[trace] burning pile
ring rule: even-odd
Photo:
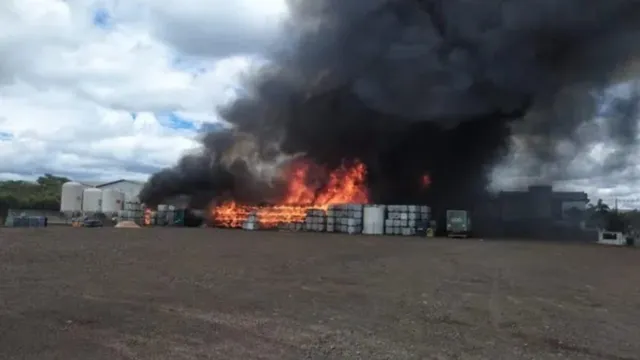
[[[366,168],[364,164],[358,161],[348,165],[344,165],[333,171],[321,179],[314,176],[319,167],[308,161],[301,160],[292,163],[290,168],[286,194],[278,204],[267,206],[252,206],[240,204],[234,201],[228,201],[212,208],[212,217],[216,226],[233,228],[240,227],[251,217],[255,217],[261,228],[274,228],[282,224],[297,223],[303,222],[309,209],[319,209],[326,210],[330,205],[350,203],[361,204],[366,204],[369,200],[365,182]]]

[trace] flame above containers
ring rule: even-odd
[[[61,212],[70,214],[73,213],[81,212],[83,207],[83,194],[86,187],[85,185],[75,182],[65,182],[62,186],[60,209]]]
[[[83,193],[82,210],[86,213],[98,213],[102,211],[102,190],[95,188],[86,188]]]

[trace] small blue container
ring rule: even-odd
[[[43,227],[44,227],[44,217],[38,216],[31,216],[33,217],[29,217],[28,221],[29,225],[27,226],[36,228]]]
[[[28,218],[24,217],[15,217],[13,223],[13,227],[27,227],[28,225]]]

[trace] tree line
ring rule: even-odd
[[[599,199],[596,203],[590,204],[587,207],[585,219],[589,227],[595,227],[613,231],[624,231],[629,230],[630,227],[634,229],[640,229],[640,210],[632,210],[628,211],[612,208],[601,199]]]
[[[35,182],[15,180],[0,181],[0,216],[4,217],[9,209],[26,209],[49,210],[56,211],[60,209],[61,188],[64,183],[70,181],[68,178],[55,176],[51,174],[45,174],[37,178]]]

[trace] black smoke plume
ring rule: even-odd
[[[519,150],[529,153],[536,164],[552,164],[557,158],[557,144],[569,142],[578,150],[595,140],[584,136],[584,128],[596,114],[598,94],[609,84],[635,76],[634,61],[639,52],[640,2],[627,0],[588,1],[574,0],[290,0],[290,17],[283,26],[288,37],[279,50],[268,55],[270,63],[247,77],[244,86],[247,92],[220,110],[220,116],[235,127],[231,130],[206,135],[201,153],[184,157],[176,166],[153,175],[141,195],[142,201],[152,204],[175,194],[187,194],[204,203],[225,195],[244,202],[277,200],[280,179],[276,170],[290,158],[284,154],[300,154],[331,169],[346,159],[361,159],[368,167],[368,184],[374,201],[388,203],[428,202],[434,206],[468,207],[486,192],[489,170],[511,151],[510,138],[520,138]],[[606,137],[625,149],[636,143],[627,134],[636,130],[634,115],[597,137]],[[431,186],[425,192],[420,180],[424,172],[431,175]],[[534,165],[523,171],[538,171]]]

